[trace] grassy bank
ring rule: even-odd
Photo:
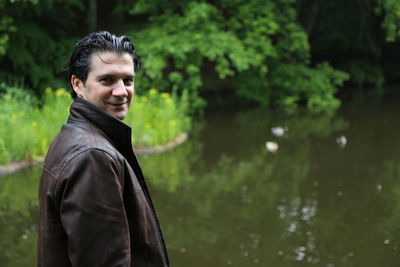
[[[41,105],[36,97],[21,89],[11,87],[1,94],[0,103],[0,164],[4,164],[10,161],[33,160],[45,155],[51,142],[67,119],[69,111],[69,106],[72,100],[68,92],[63,89],[53,90],[49,88],[45,90],[45,94]],[[146,95],[134,97],[132,107],[127,117],[124,121],[133,127],[133,146],[153,146],[163,144],[176,137],[183,131],[187,131],[190,127],[190,119],[187,115],[187,98],[185,94],[180,97],[166,93],[160,93],[153,89]]]

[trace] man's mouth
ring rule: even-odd
[[[108,101],[107,103],[114,106],[121,106],[128,103],[128,100],[124,99],[120,99],[120,101]]]
[[[122,102],[120,103],[108,103],[115,106],[121,106],[127,103],[128,102]]]

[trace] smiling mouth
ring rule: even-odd
[[[121,106],[125,104],[127,104],[127,102],[124,102],[120,103],[107,103],[114,106]]]

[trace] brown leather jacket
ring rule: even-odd
[[[40,204],[38,250],[38,267],[62,267],[66,266],[93,267],[131,267],[160,267],[169,266],[167,254],[161,232],[144,178],[131,144],[131,128],[126,124],[86,101],[80,98],[76,98],[70,109],[70,117],[52,144],[46,158],[40,184],[39,200]]]

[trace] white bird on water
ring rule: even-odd
[[[287,130],[288,131],[287,127],[284,128],[279,126],[277,127],[273,127],[271,128],[271,132],[274,136],[281,137],[286,134]]]
[[[346,146],[347,142],[347,138],[343,135],[340,136],[336,138],[336,143],[342,148],[344,148]]]
[[[274,153],[278,150],[279,146],[276,142],[268,141],[264,144],[266,145],[266,149],[269,151]]]

